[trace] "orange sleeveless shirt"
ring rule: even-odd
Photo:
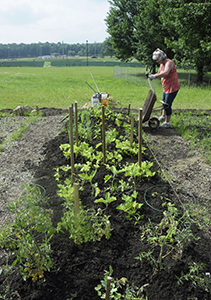
[[[180,89],[180,85],[178,79],[178,77],[175,64],[174,63],[174,62],[169,59],[166,61],[171,61],[173,63],[173,67],[168,76],[164,77],[161,78],[162,85],[163,87],[163,91],[166,93],[172,93],[178,91]],[[159,73],[163,72],[165,68],[165,65],[161,64],[160,67],[158,74]]]

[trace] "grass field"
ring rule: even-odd
[[[118,79],[113,77],[114,67],[60,67],[33,68],[27,67],[0,67],[0,88],[1,94],[0,109],[9,108],[13,109],[19,105],[28,105],[32,107],[49,107],[66,108],[77,100],[79,107],[90,101],[91,97],[95,92],[84,82],[86,81],[96,90],[97,90],[89,72],[90,68],[100,92],[108,92],[115,102],[121,106],[126,107],[131,103],[131,107],[136,109],[142,107],[150,88],[148,82],[145,77],[145,68],[140,68],[137,70],[133,67],[134,72],[138,73],[139,83]],[[173,104],[173,108],[190,109],[201,109],[205,110],[211,108],[211,99],[210,95],[211,87],[203,86],[198,87],[192,85],[189,87],[185,82],[189,74],[183,70],[177,70],[181,79],[181,88]],[[153,80],[158,100],[162,98],[162,88],[160,80]]]
[[[89,67],[47,67],[43,68],[15,67],[0,67],[0,89],[1,93],[0,110],[7,108],[13,109],[20,105],[28,105],[31,107],[53,107],[66,109],[77,100],[79,108],[86,103],[91,103],[91,97],[95,92],[84,82],[87,81],[96,91],[97,89],[89,72]],[[145,76],[145,68],[127,70],[128,79],[134,81],[127,81],[120,79],[114,77],[114,67],[90,67],[91,72],[100,91],[109,93],[114,102],[118,103],[118,107],[128,107],[130,102],[132,109],[142,108],[145,100],[150,89],[148,81]],[[211,116],[204,117],[202,112],[198,117],[183,114],[172,114],[171,123],[179,133],[185,138],[191,141],[191,147],[198,146],[209,163],[211,162],[211,140],[210,136],[211,124]],[[173,109],[197,109],[206,110],[211,109],[211,86],[205,85],[197,86],[188,81],[190,72],[179,69],[178,72],[179,79],[181,83],[181,88],[173,104]],[[162,86],[160,80],[153,80],[158,99],[162,98]],[[159,100],[155,107],[162,108]],[[210,75],[205,79],[209,81],[211,76]],[[197,74],[192,73],[191,79]]]

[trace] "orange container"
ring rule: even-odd
[[[101,93],[101,105],[103,105],[107,106],[109,103],[109,94],[107,93]]]
[[[101,105],[103,105],[107,106],[109,103],[109,99],[101,99]]]

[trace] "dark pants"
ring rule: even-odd
[[[171,108],[173,101],[175,98],[178,92],[178,91],[171,93],[167,93],[163,92],[162,100],[167,104],[169,105],[165,105],[164,103],[163,108],[164,109],[167,116],[171,115],[172,113],[172,108]]]

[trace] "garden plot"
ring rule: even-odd
[[[105,293],[102,280],[109,274],[112,278],[112,287],[116,286],[119,294],[115,294],[115,289],[110,289],[114,299],[159,299],[210,299],[210,286],[209,279],[204,273],[211,271],[210,258],[210,238],[206,230],[202,229],[203,217],[202,210],[198,215],[200,198],[175,178],[173,182],[169,178],[163,179],[160,175],[159,162],[154,157],[148,146],[149,138],[153,136],[157,143],[153,142],[153,153],[160,148],[161,138],[159,141],[154,137],[162,135],[161,131],[151,132],[144,128],[148,141],[143,143],[142,170],[137,164],[137,129],[138,125],[135,121],[133,141],[135,145],[128,147],[127,143],[131,126],[125,116],[106,111],[106,164],[102,161],[101,114],[85,115],[80,117],[81,129],[83,133],[79,135],[79,149],[75,148],[75,172],[74,179],[79,185],[80,212],[78,218],[75,218],[75,211],[70,164],[68,131],[64,131],[41,147],[45,157],[33,171],[33,182],[43,187],[46,192],[45,202],[40,206],[46,209],[50,208],[53,212],[52,221],[53,227],[57,229],[50,241],[53,266],[49,266],[49,271],[44,272],[44,276],[34,282],[31,275],[24,281],[19,272],[19,268],[25,261],[17,263],[12,274],[2,272],[0,291],[3,296],[28,299],[99,299]],[[173,129],[170,129],[168,139],[175,138]],[[170,143],[168,150],[175,153],[174,145]],[[2,270],[7,261],[2,258]],[[165,171],[170,165],[163,163]],[[14,254],[9,260],[10,264],[15,258]],[[178,158],[181,153],[178,148]]]

